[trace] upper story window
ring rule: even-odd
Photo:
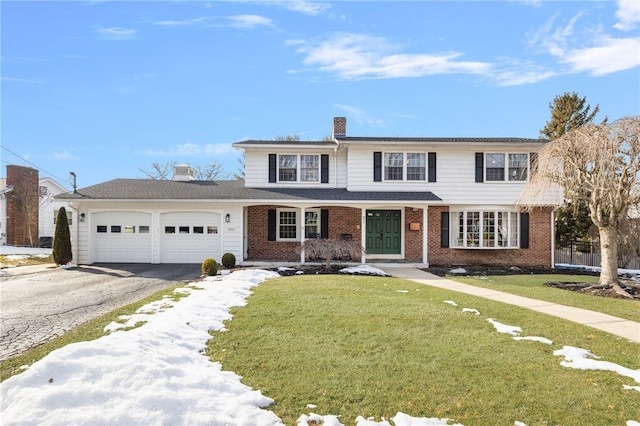
[[[385,152],[377,151],[373,153],[373,182],[405,181],[410,182],[436,182],[436,152]]]
[[[526,181],[528,177],[529,154],[525,153],[487,153],[485,156],[485,177],[486,181]]]
[[[329,183],[329,156],[325,154],[269,154],[269,182],[273,183],[280,182]]]
[[[278,155],[278,173],[279,181],[289,182],[293,182],[297,181],[297,155]]]

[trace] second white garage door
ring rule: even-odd
[[[173,212],[160,214],[160,263],[200,263],[207,258],[213,258],[221,262],[221,238],[220,233],[221,215],[217,213],[201,212]]]

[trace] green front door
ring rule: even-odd
[[[366,213],[366,249],[369,254],[401,254],[401,212],[398,210],[368,210]]]

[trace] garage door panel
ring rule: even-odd
[[[151,236],[150,232],[151,214],[138,212],[105,212],[92,214],[92,221],[94,241],[94,256],[96,262],[139,263],[151,263]]]
[[[200,263],[205,259],[210,257],[219,261],[221,257],[221,241],[219,232],[220,214],[204,212],[173,212],[161,214],[160,240],[161,254],[160,259],[161,263]]]

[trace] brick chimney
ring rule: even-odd
[[[39,179],[38,170],[28,167],[13,165],[7,165],[6,180],[6,186],[13,186],[13,190],[7,194],[7,216],[6,220],[7,232],[7,245],[22,246],[37,247],[39,243],[38,227],[39,219]]]
[[[334,117],[332,135],[334,139],[336,138],[345,137],[346,135],[346,117]]]

